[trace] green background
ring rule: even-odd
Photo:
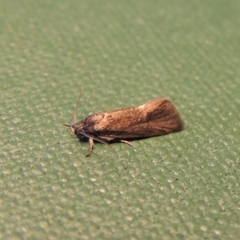
[[[81,1],[71,0],[36,1],[0,0],[0,19],[0,130],[0,238],[5,239],[202,239],[236,239],[240,234],[240,98],[240,0],[172,0],[168,1],[124,0]],[[78,113],[79,121],[94,112],[138,105],[163,95],[175,103],[185,122],[185,130],[179,133],[133,142],[133,149],[124,144],[113,144],[114,152],[107,145],[97,144],[91,158],[85,158],[89,144],[79,142],[62,123],[69,123],[79,94],[80,85],[82,87],[81,102]]]

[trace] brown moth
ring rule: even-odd
[[[69,127],[76,136],[80,139],[87,138],[90,145],[88,154],[85,156],[90,156],[93,150],[94,142],[95,141],[109,145],[110,142],[117,141],[125,143],[132,146],[127,140],[131,140],[163,135],[183,130],[184,125],[179,113],[172,102],[164,98],[157,98],[159,99],[152,100],[140,106],[115,110],[113,111],[101,112],[94,114],[92,114],[80,122],[76,122],[76,111],[75,109],[74,123],[64,125]]]

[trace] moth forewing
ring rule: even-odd
[[[180,131],[183,129],[183,122],[176,108],[171,101],[164,98],[157,98],[159,99],[152,100],[140,106],[99,113],[93,114],[89,116],[81,122],[71,124],[67,124],[80,140],[82,136],[88,137],[90,146],[88,156],[92,153],[94,145],[94,140],[111,146],[108,143],[112,141],[120,141],[132,145],[127,140],[144,138],[162,135]]]
[[[158,98],[160,99],[153,100],[146,104],[145,109],[146,107],[146,112],[148,112],[148,120],[146,121],[153,122],[153,126],[155,123],[157,127],[157,129],[162,129],[163,132],[164,130],[164,134],[181,131],[183,128],[183,122],[176,108],[172,102],[164,98]]]

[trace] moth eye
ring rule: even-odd
[[[81,141],[88,141],[88,138],[85,136],[81,134],[77,137],[79,137]]]

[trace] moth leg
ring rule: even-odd
[[[124,140],[120,140],[120,142],[124,143],[132,147],[133,145],[128,141]]]
[[[90,143],[88,154],[87,153],[86,157],[89,157],[91,154],[93,150],[94,146],[94,142],[93,138],[90,137],[89,140],[89,145]]]

